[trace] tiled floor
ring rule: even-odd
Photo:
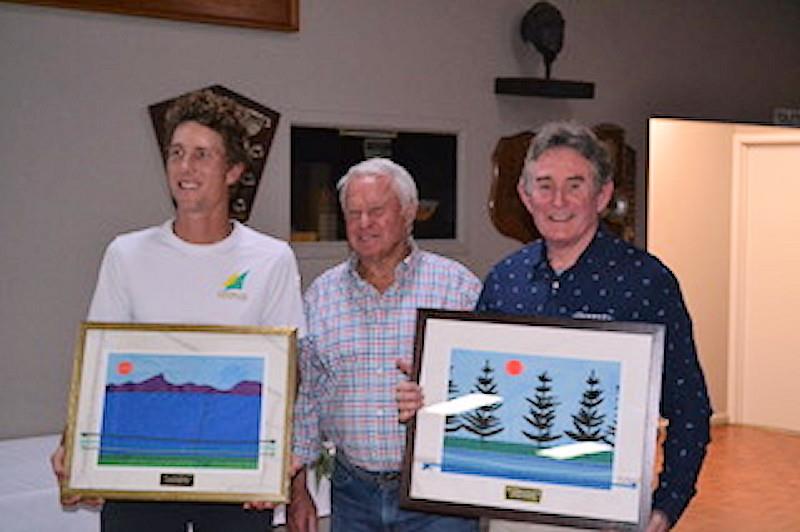
[[[712,442],[698,483],[698,493],[674,530],[681,532],[709,531],[716,532],[800,532],[800,434],[736,425],[721,425],[712,428]]]
[[[698,493],[674,530],[678,532],[800,532],[800,446],[800,435],[778,431],[738,425],[720,425],[712,427],[712,442],[698,483]],[[517,523],[504,523],[504,526],[519,526],[523,529],[530,528]],[[498,522],[493,522],[491,530],[503,530]],[[322,530],[329,530],[327,519],[322,521]]]

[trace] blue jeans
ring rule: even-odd
[[[355,466],[338,453],[331,481],[331,532],[478,532],[479,528],[478,520],[405,510],[399,509],[399,473],[394,472],[382,473],[374,473]]]

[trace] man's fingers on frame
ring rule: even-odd
[[[412,376],[411,375],[412,369],[412,365],[408,362],[401,360],[397,360],[396,363],[397,368],[408,377]]]

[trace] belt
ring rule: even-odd
[[[342,467],[355,477],[362,481],[377,484],[386,484],[399,482],[400,477],[400,471],[370,471],[354,464],[344,456],[343,452],[337,451],[335,460],[337,467]]]

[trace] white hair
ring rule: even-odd
[[[385,176],[389,178],[391,186],[397,196],[404,211],[408,208],[413,208],[412,212],[416,213],[418,206],[418,191],[415,181],[406,169],[400,165],[386,158],[374,157],[361,162],[351,167],[343,177],[337,183],[340,203],[343,211],[346,211],[346,194],[348,185],[353,178],[368,176],[374,177]]]

